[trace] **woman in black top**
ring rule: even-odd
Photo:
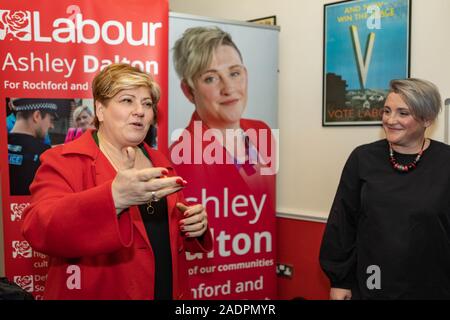
[[[425,132],[435,119],[441,108],[441,99],[437,87],[428,81],[418,79],[392,80],[389,94],[385,103],[382,122],[387,139],[357,147],[350,156],[344,168],[325,231],[320,252],[320,262],[331,283],[330,298],[338,300],[349,299],[441,299],[450,298],[450,147],[442,143],[425,138]]]

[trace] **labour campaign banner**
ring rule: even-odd
[[[130,63],[154,75],[162,90],[162,95],[159,105],[157,147],[163,151],[167,150],[167,96],[168,0],[130,0],[126,1],[106,0],[67,0],[53,1],[37,0],[33,1],[1,1],[0,10],[0,129],[0,155],[5,270],[6,276],[33,294],[37,299],[42,298],[48,263],[46,255],[32,249],[20,232],[24,209],[29,205],[29,186],[39,165],[39,155],[47,149],[75,138],[73,112],[81,106],[88,112],[93,110],[91,82],[96,73],[107,65],[116,62]],[[15,133],[16,112],[37,109],[44,109],[52,114],[52,124],[35,129],[32,134]]]
[[[214,250],[209,253],[187,254],[191,289],[194,298],[203,300],[220,299],[277,299],[276,274],[276,176],[278,169],[277,117],[278,91],[278,28],[265,28],[249,24],[171,14],[170,19],[169,41],[171,58],[169,62],[169,112],[170,158],[178,172],[188,183],[183,192],[188,201],[203,204],[207,211],[209,224],[214,240]],[[198,67],[197,61],[207,60],[208,52],[212,52],[208,63],[189,82],[181,69],[186,68],[185,74]],[[236,47],[225,45],[214,48],[217,39],[226,35],[232,39]],[[183,51],[184,44],[193,50]]]

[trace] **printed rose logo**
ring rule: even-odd
[[[0,10],[0,40],[13,40],[14,38],[27,41],[31,40],[31,32],[30,13],[27,11],[20,11]]]
[[[34,285],[33,282],[33,276],[31,275],[27,275],[25,276],[14,276],[13,281],[18,285],[25,290],[29,292],[33,292]]]
[[[26,241],[12,241],[12,247],[14,250],[12,253],[13,258],[15,258],[19,256],[26,258],[31,258],[32,256],[32,249],[28,242]]]
[[[29,21],[28,17],[26,13],[21,11],[17,11],[19,12],[5,12],[2,16],[2,22],[3,22],[8,25],[11,30],[14,31],[19,31],[24,28],[28,25]]]
[[[12,203],[10,204],[11,214],[11,221],[20,221],[22,218],[22,214],[25,209],[25,208],[29,206],[29,203]]]

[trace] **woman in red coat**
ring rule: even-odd
[[[157,111],[156,107],[160,94],[158,86],[149,75],[127,64],[114,64],[107,67],[96,76],[92,84],[96,115],[95,123],[98,130],[89,130],[75,141],[52,149],[42,155],[40,167],[30,188],[32,196],[31,205],[26,209],[22,233],[34,249],[50,256],[50,261],[44,298],[49,299],[184,299],[191,297],[187,282],[187,268],[185,252],[206,252],[212,250],[212,238],[208,229],[207,214],[201,205],[184,205],[181,191],[188,182],[175,174],[169,161],[159,152],[149,148],[143,141],[151,125],[156,122]]]

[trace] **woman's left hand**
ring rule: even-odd
[[[204,234],[208,227],[207,213],[203,206],[199,204],[191,206],[187,206],[182,203],[177,203],[177,208],[184,214],[184,219],[179,221],[180,229],[183,233],[184,232],[186,237],[199,237]]]

